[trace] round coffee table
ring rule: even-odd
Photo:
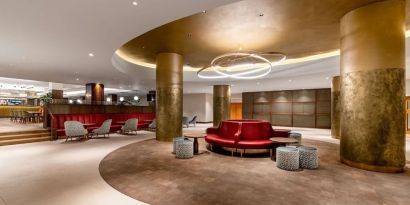
[[[287,146],[285,145],[291,144],[298,143],[298,140],[294,138],[280,137],[273,137],[269,139],[272,141],[272,145],[273,145],[271,149],[270,150],[270,154],[272,158],[272,150],[275,149],[275,155],[276,153],[276,148],[282,145],[283,145]]]
[[[200,154],[199,151],[198,137],[199,138],[205,138],[206,134],[204,133],[185,133],[184,136],[186,138],[193,138],[194,140],[194,154],[196,155]]]

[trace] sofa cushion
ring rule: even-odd
[[[237,136],[240,132],[241,123],[236,122],[222,121],[220,124],[218,134],[220,137],[228,139],[237,140]]]
[[[272,131],[272,130],[271,126],[269,122],[243,122],[242,124],[241,131],[241,135],[240,140],[267,140],[271,137]]]
[[[217,135],[213,134],[208,134],[205,138],[206,142],[211,143],[209,144],[214,144],[225,147],[235,147],[235,141],[233,139],[229,139],[223,138]]]
[[[237,145],[239,147],[237,148],[248,149],[267,149],[271,147],[272,143],[272,141],[270,140],[240,140]]]

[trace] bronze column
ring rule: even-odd
[[[85,97],[86,101],[87,101],[93,104],[100,104],[105,101],[104,96],[104,85],[99,83],[87,83],[86,86],[86,93]]]
[[[340,76],[336,76],[332,78],[331,93],[331,136],[336,139],[340,139],[340,113],[341,115],[340,108]]]
[[[405,0],[390,0],[372,3],[354,10],[346,14],[341,21],[341,105],[342,109],[341,124],[340,158],[343,163],[357,168],[382,172],[402,172],[405,164],[405,130],[404,125],[405,69]]]
[[[214,85],[213,94],[213,123],[214,127],[219,126],[219,123],[224,120],[228,120],[230,117],[230,110],[231,94],[231,90],[230,85]]]
[[[156,123],[157,121],[156,138],[159,141],[172,141],[174,138],[182,135],[182,118],[183,78],[183,58],[181,55],[174,53],[161,53],[157,55],[156,82]]]

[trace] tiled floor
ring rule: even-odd
[[[0,133],[3,132],[8,132],[23,131],[34,130],[43,128],[43,124],[41,123],[23,123],[13,122],[8,118],[0,118]]]
[[[103,158],[116,149],[135,142],[143,141],[142,148],[156,141],[144,141],[155,137],[154,133],[141,131],[135,136],[112,135],[109,139],[95,139],[83,142],[74,142],[64,143],[60,141],[46,142],[0,147],[0,205],[21,205],[25,204],[36,205],[52,205],[57,204],[61,205],[118,204],[141,204],[141,203],[119,192],[106,183],[102,178],[99,172],[99,164]],[[316,189],[309,190],[310,196],[300,200],[313,200],[317,197],[328,197],[328,201],[321,204],[332,204],[337,197],[341,197],[354,199],[360,197],[359,193],[367,193],[362,197],[375,197],[380,201],[370,201],[376,204],[391,203],[404,204],[410,199],[408,192],[410,180],[407,173],[402,175],[376,173],[358,170],[337,164],[337,140],[331,139],[329,130],[315,129],[303,129],[293,128],[302,132],[304,139],[310,139],[309,143],[315,143],[311,140],[317,140],[329,147],[321,151],[330,167],[322,165],[320,170],[296,172],[284,172],[273,167],[268,171],[277,173],[284,178],[275,182],[278,190],[284,189],[288,193],[292,192],[292,195],[278,194],[279,199],[290,197],[290,202],[300,198],[296,197],[303,189],[303,183],[311,183]],[[263,158],[256,158],[255,171],[249,171],[259,176],[258,169],[267,169],[262,165],[272,166],[273,162]],[[229,156],[222,157],[246,165],[253,162],[254,158],[249,159],[233,158]],[[167,178],[159,178],[144,185],[148,192],[150,183],[162,183],[166,186],[170,186]],[[152,153],[141,153],[141,149],[138,147],[128,154],[134,156],[138,153],[149,158]],[[193,159],[179,162],[188,164],[195,161],[201,163],[201,159],[213,155],[204,155]],[[208,125],[200,125],[196,128],[183,129],[185,131],[203,131]],[[217,173],[229,168],[230,162],[218,166]],[[410,139],[407,138],[407,158],[410,159]],[[201,172],[196,172],[196,177],[208,180]],[[347,188],[355,188],[364,192],[345,191]],[[277,190],[266,190],[267,197],[276,192]],[[162,159],[155,159],[157,163],[164,163],[164,169],[167,162]],[[343,182],[346,177],[351,177],[352,183]],[[241,194],[228,190],[219,190],[231,194]],[[131,177],[136,174],[133,169],[127,173]],[[158,197],[167,194],[173,194],[178,197],[177,193],[159,193]],[[321,176],[311,178],[309,173],[316,175],[320,172]],[[388,193],[393,190],[397,192],[387,196],[383,192]],[[247,193],[253,191],[246,187],[243,191]],[[298,184],[302,187],[289,186],[289,183],[293,185]],[[370,177],[377,181],[367,181]],[[196,190],[201,193],[209,190]],[[153,172],[154,176],[161,173]],[[296,176],[293,179],[287,175]],[[216,191],[221,189],[215,186]],[[232,183],[237,183],[234,178]],[[176,180],[173,185],[178,185]],[[397,182],[393,186],[392,182]]]

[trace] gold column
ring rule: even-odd
[[[341,21],[341,106],[342,110],[341,123],[340,157],[342,162],[350,166],[372,171],[387,172],[402,172],[405,164],[404,100],[405,92],[405,0],[390,0],[377,2],[358,8],[346,14]]]
[[[229,85],[214,85],[213,94],[213,123],[214,127],[219,126],[220,121],[226,120],[230,118],[230,111],[231,93],[231,89]]]
[[[157,125],[156,134],[156,139],[159,141],[172,141],[174,137],[181,136],[182,134],[182,114],[183,80],[183,58],[181,55],[174,53],[161,53],[157,55],[156,64],[157,68],[156,69],[156,121]]]
[[[340,76],[335,76],[332,78],[331,93],[331,135],[333,138],[340,139],[340,113],[341,115],[340,108]]]

